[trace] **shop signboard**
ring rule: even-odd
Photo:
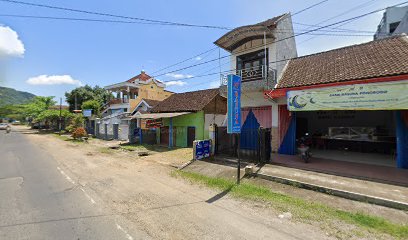
[[[146,127],[149,128],[158,128],[163,126],[162,121],[162,119],[150,119],[146,121]]]
[[[236,75],[228,75],[228,79],[227,92],[228,90],[227,99],[227,104],[228,112],[227,117],[228,121],[227,128],[227,132],[231,134],[232,133],[240,133],[241,131],[241,77]]]
[[[194,154],[194,159],[198,160],[210,157],[211,155],[211,140],[197,140],[193,142]]]
[[[312,89],[289,91],[287,93],[287,102],[288,110],[293,111],[306,111],[329,110],[387,110],[408,109],[408,80],[403,81],[376,83],[346,85],[342,86]]]

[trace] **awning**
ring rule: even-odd
[[[189,114],[192,112],[174,112],[170,113],[154,113],[146,114],[136,115],[131,118],[144,119],[151,119],[168,118],[175,117],[187,114]]]
[[[243,26],[234,29],[230,31],[213,43],[227,51],[231,52],[241,45],[251,40],[259,39],[263,39],[265,34],[268,39],[274,39],[275,37],[272,30],[276,28],[277,23],[285,17],[290,15],[288,14],[283,14],[283,15],[275,17],[259,23],[251,25]]]

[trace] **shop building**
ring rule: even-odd
[[[297,56],[296,44],[295,42],[291,16],[290,12],[259,23],[235,28],[218,39],[214,44],[231,53],[230,60],[230,71],[221,75],[221,84],[220,91],[223,96],[226,96],[226,80],[228,74],[233,74],[241,76],[242,84],[241,107],[242,105],[242,132],[240,138],[240,146],[241,156],[252,158],[261,154],[260,151],[270,151],[270,149],[261,147],[265,144],[259,142],[260,138],[269,144],[271,134],[277,133],[278,128],[277,123],[278,112],[277,105],[272,101],[264,96],[264,91],[273,89],[277,82],[278,77],[283,71],[288,60]],[[216,130],[220,145],[216,149],[218,154],[231,154],[233,144],[225,126]],[[260,128],[264,130],[259,131]]]
[[[272,149],[280,154],[286,154],[293,155],[297,154],[297,140],[303,137],[312,148],[313,158],[333,160],[359,162],[368,164],[408,168],[408,38],[405,34],[384,39],[296,58],[288,62],[275,88],[264,92],[266,96],[278,104],[278,133],[272,134]]]
[[[209,89],[190,92],[180,93],[173,94],[168,98],[160,102],[147,113],[134,115],[133,118],[141,120],[145,120],[149,129],[156,132],[157,142],[158,144],[170,147],[191,147],[194,140],[202,140],[210,138],[210,133],[211,125],[221,125],[225,122],[225,118],[227,110],[227,99],[221,96],[218,89]]]

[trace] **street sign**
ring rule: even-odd
[[[227,90],[228,91],[227,98],[227,104],[228,112],[227,117],[228,121],[227,128],[227,132],[231,134],[234,133],[240,133],[241,131],[241,77],[236,75],[228,75],[228,79]]]
[[[83,116],[86,117],[91,117],[92,115],[92,109],[85,109],[81,112],[83,112]]]

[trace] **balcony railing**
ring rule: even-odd
[[[234,70],[226,72],[225,72],[220,76],[221,86],[223,85],[227,85],[227,76],[231,74],[234,74],[240,76],[243,83],[248,82],[259,81],[263,81],[263,85],[265,89],[273,89],[277,82],[277,74],[276,69],[274,69],[270,67],[265,65],[260,65],[262,66],[258,66],[244,69]]]
[[[118,98],[113,98],[115,99],[110,99],[109,103],[110,105],[114,104],[118,104],[129,103],[129,99],[124,98],[126,99]]]

